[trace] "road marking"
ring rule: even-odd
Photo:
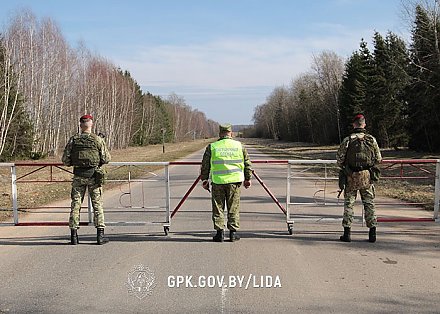
[[[224,313],[225,308],[226,304],[226,294],[228,290],[226,286],[227,285],[223,285],[221,289],[221,313]]]

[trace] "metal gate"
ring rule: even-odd
[[[111,188],[113,184],[121,190],[119,198],[119,207],[105,206],[106,210],[105,214],[110,215],[128,212],[154,216],[156,221],[106,221],[106,225],[116,225],[125,226],[155,224],[162,224],[166,235],[170,227],[170,201],[169,162],[110,162],[106,167],[109,176],[105,189]],[[66,214],[66,206],[34,206],[28,207],[20,206],[17,186],[21,184],[46,184],[58,185],[71,182],[72,173],[60,163],[1,163],[0,167],[10,168],[11,178],[11,195],[14,226],[60,226],[69,224],[63,216],[63,221],[54,219],[48,220],[27,220],[20,219],[19,212],[31,210],[32,214],[41,215],[48,214],[53,218],[58,214]],[[159,199],[161,203],[153,206],[146,204],[144,185],[148,182],[157,182],[162,186]],[[81,206],[87,209],[87,221],[81,221],[79,225],[93,225],[93,211],[90,199],[87,196],[87,206]],[[132,185],[141,185],[141,194],[137,196],[137,203],[135,203]],[[163,174],[159,175],[147,169],[163,169]],[[66,172],[70,178],[66,178]],[[20,168],[20,174],[17,173]]]
[[[280,210],[285,214],[288,232],[293,234],[293,225],[295,221],[308,220],[320,221],[331,220],[341,220],[343,203],[336,197],[337,193],[336,160],[253,160],[252,164],[274,164],[287,165],[286,204],[285,208],[259,175],[253,170],[254,177],[261,185]],[[152,224],[162,224],[165,234],[169,232],[171,220],[196,186],[200,179],[199,175],[174,209],[170,210],[170,181],[169,166],[174,165],[200,165],[200,162],[193,162],[177,161],[175,162],[112,162],[107,166],[110,176],[108,183],[118,185],[121,190],[119,201],[120,207],[106,208],[106,213],[119,213],[134,212],[142,215],[153,214],[159,218],[154,221],[134,221],[128,222],[124,220],[106,222],[106,224],[123,226]],[[37,213],[48,214],[67,213],[53,210],[60,207],[51,208],[47,206],[24,208],[19,206],[17,185],[23,183],[49,183],[60,184],[71,181],[70,177],[67,179],[58,173],[72,173],[60,163],[0,163],[0,169],[10,168],[11,184],[11,197],[14,226],[68,225],[64,216],[63,221],[56,220],[24,221],[19,220],[19,212],[26,209],[35,209]],[[428,160],[384,160],[381,165],[382,169],[389,174],[382,179],[395,180],[434,180],[435,184],[434,193],[434,208],[432,217],[378,217],[379,221],[387,222],[410,221],[438,221],[440,194],[440,161],[433,159]],[[144,185],[150,182],[159,182],[157,195],[163,203],[152,206],[145,204]],[[87,205],[88,220],[80,223],[88,226],[93,223],[92,203],[88,200]],[[302,193],[303,200],[297,201],[291,201],[297,189],[309,189],[310,194]],[[136,198],[132,192],[132,185],[141,184],[141,195],[136,196],[139,201],[136,205]],[[303,210],[308,207],[318,207],[325,212],[318,212],[313,215]],[[162,176],[150,170],[141,170],[145,167],[163,168]],[[393,205],[402,205],[414,207],[417,203],[405,203],[393,202]],[[127,175],[111,177],[111,173],[120,171]],[[329,208],[337,208],[330,217],[326,216]],[[419,174],[410,173],[406,168],[416,169]],[[17,168],[30,170],[22,170],[17,176]],[[122,191],[121,185],[127,187],[127,191]],[[376,201],[378,206],[387,204]],[[46,178],[40,174],[46,170]],[[426,169],[427,165],[434,169]],[[149,194],[149,198],[157,193]],[[311,182],[309,187],[306,182]]]
[[[338,193],[337,182],[337,171],[336,160],[289,160],[288,163],[286,193],[286,220],[289,233],[292,234],[294,221],[309,220],[316,221],[341,220],[342,211],[335,215],[327,215],[329,208],[333,207],[342,208],[344,203],[334,196]],[[383,160],[380,166],[384,175],[381,180],[429,180],[434,181],[434,200],[432,217],[423,217],[411,215],[410,217],[400,216],[382,217],[378,213],[378,221],[385,222],[412,222],[437,221],[439,213],[440,193],[440,183],[439,179],[440,169],[440,161],[435,159],[411,159],[407,160]],[[376,200],[375,204],[378,205],[379,211],[386,206],[401,206],[396,211],[403,211],[402,207],[408,207],[413,213],[416,206],[424,205],[423,203],[411,202],[383,202]],[[292,201],[296,189],[305,189],[309,188],[309,199],[313,201]],[[306,207],[318,209],[319,215],[314,215],[304,210]],[[364,223],[363,213],[360,220]],[[306,182],[312,182],[308,187]],[[428,164],[431,169],[427,169]],[[410,171],[406,168],[413,169]]]

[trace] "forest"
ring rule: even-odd
[[[79,117],[86,113],[94,116],[95,132],[104,134],[110,149],[122,149],[131,146],[141,146],[163,142],[177,142],[194,139],[212,137],[218,134],[218,123],[208,119],[204,113],[193,109],[185,103],[184,98],[174,93],[165,98],[143,92],[139,85],[129,72],[120,68],[104,57],[91,53],[83,43],[74,48],[68,44],[56,22],[49,18],[38,19],[31,11],[23,10],[13,17],[4,30],[0,32],[0,161],[31,158],[38,159],[47,156],[60,155],[67,141],[78,129]]]
[[[68,44],[56,22],[49,18],[38,19],[32,12],[23,10],[13,17],[0,33],[0,161],[31,158],[36,159],[60,154],[70,136],[78,131],[78,117],[87,113],[94,116],[95,132],[105,134],[109,149],[122,149],[131,146],[143,146],[163,142],[177,142],[199,138],[209,138],[217,135],[218,123],[208,119],[204,113],[190,107],[181,96],[174,93],[163,97],[144,92],[129,71],[120,68],[104,57],[90,52],[83,43],[74,48]],[[331,51],[323,51],[313,56],[310,70],[297,76],[287,85],[276,87],[267,97],[265,103],[255,106],[253,118],[254,126],[239,133],[248,136],[329,145],[338,144],[350,132],[352,117],[360,112],[366,116],[368,131],[374,135],[382,148],[408,147],[416,151],[440,152],[440,138],[437,134],[440,127],[440,47],[439,43],[440,25],[440,5],[438,1],[426,0],[409,4],[404,8],[410,21],[410,39],[406,42],[391,31],[384,34],[372,33],[372,48],[362,38],[358,49],[345,59]]]
[[[290,85],[275,88],[267,98],[265,102],[254,109],[254,127],[244,132],[249,136],[313,143],[321,145],[338,144],[350,132],[353,117],[359,113],[365,114],[367,122],[367,130],[376,137],[381,148],[392,148],[407,147],[419,151],[440,152],[440,138],[438,134],[440,127],[440,52],[439,44],[440,24],[440,5],[438,1],[424,1],[404,7],[411,22],[411,36],[409,44],[391,31],[384,35],[377,32],[371,35],[373,48],[369,48],[365,40],[361,38],[359,48],[346,60],[331,51],[325,51],[313,56],[311,70],[293,79]]]

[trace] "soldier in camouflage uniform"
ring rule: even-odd
[[[109,162],[111,158],[103,138],[92,133],[93,119],[92,115],[85,115],[80,118],[80,124],[81,132],[71,137],[66,145],[62,159],[64,165],[74,167],[74,174],[71,192],[71,209],[69,222],[69,226],[71,230],[71,244],[74,245],[78,244],[78,237],[77,230],[79,227],[81,205],[87,188],[90,197],[94,212],[94,222],[97,229],[97,244],[103,244],[109,241],[104,236],[104,214],[102,198],[102,187],[104,176],[104,171],[101,167]]]
[[[251,173],[252,175],[251,163],[247,152],[240,142],[232,139],[232,128],[230,124],[219,126],[219,139],[215,142],[207,146],[202,160],[201,173],[202,187],[209,191],[209,182],[208,180],[211,176],[212,196],[212,219],[214,224],[214,228],[217,232],[213,239],[214,242],[224,242],[224,210],[226,205],[228,209],[228,214],[227,227],[230,231],[230,241],[233,242],[240,239],[236,232],[239,228],[240,187],[243,182],[245,188],[251,187]]]
[[[353,210],[358,190],[360,194],[364,208],[364,215],[367,227],[369,228],[369,242],[376,242],[376,231],[377,219],[374,206],[375,191],[371,175],[371,169],[381,162],[382,158],[376,139],[365,131],[365,117],[361,114],[355,116],[353,123],[353,130],[350,136],[346,137],[341,144],[337,153],[337,163],[345,175],[346,181],[344,192],[344,211],[342,224],[344,228],[344,235],[340,237],[340,241],[351,242],[351,227],[354,215]]]

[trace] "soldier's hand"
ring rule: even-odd
[[[244,183],[243,182],[245,188],[248,189],[251,185],[251,181],[249,180],[245,180]]]
[[[204,180],[202,183],[202,186],[205,190],[210,191],[209,186],[209,182],[208,180]]]

